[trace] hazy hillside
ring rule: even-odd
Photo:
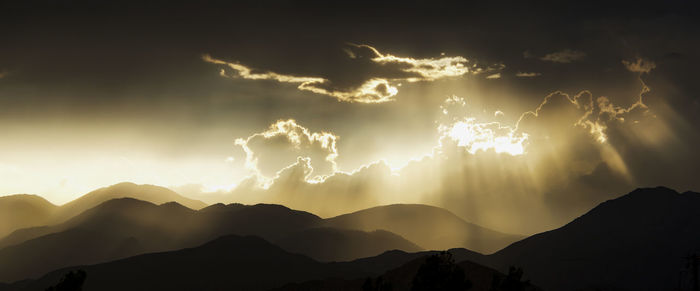
[[[24,239],[28,240],[0,249],[0,281],[9,282],[20,279],[37,277],[51,270],[72,265],[98,262],[125,257],[149,251],[166,250],[180,247],[184,236],[191,226],[189,225],[192,209],[175,209],[128,198],[122,198],[106,202],[77,216],[62,224],[54,226],[37,228],[30,231],[18,231],[5,239],[11,241]],[[29,234],[29,237],[17,238],[22,234]],[[2,245],[10,244],[2,240]]]
[[[187,198],[167,188],[151,185],[139,185],[132,183],[120,183],[107,187],[101,188],[86,194],[79,198],[61,206],[56,206],[36,195],[15,195],[0,197],[0,238],[3,238],[16,230],[33,227],[52,225],[61,223],[77,215],[106,201],[118,198],[132,198],[158,204],[170,202],[176,202],[192,209],[201,209],[207,205],[203,202]]]
[[[45,225],[49,222],[57,207],[40,196],[24,194],[13,195],[0,197],[0,239],[15,230],[23,228]]]
[[[72,265],[97,263],[126,257],[146,252],[165,251],[195,246],[226,234],[256,235],[272,241],[278,240],[292,251],[329,261],[346,260],[375,255],[387,250],[398,249],[417,251],[420,247],[394,234],[385,231],[369,233],[359,231],[328,229],[307,229],[317,224],[321,219],[315,215],[277,205],[263,204],[248,206],[238,204],[226,205],[215,205],[196,211],[173,202],[158,205],[129,198],[121,198],[105,202],[59,225],[26,229],[15,232],[0,242],[0,266],[0,282],[9,282],[26,278],[35,278],[51,270]]]
[[[59,212],[59,219],[71,217],[96,206],[103,202],[117,198],[132,198],[149,202],[156,204],[162,204],[168,202],[176,202],[189,208],[194,209],[200,209],[208,206],[203,202],[185,197],[167,188],[153,185],[139,185],[128,182],[124,182],[92,191],[72,201],[61,206]]]
[[[523,238],[522,236],[501,233],[465,221],[447,210],[431,206],[416,204],[397,204],[371,208],[331,218],[324,221],[324,225],[328,226],[369,231],[381,229],[391,231],[427,249],[440,250],[458,247],[462,247],[483,253],[491,253],[501,249],[511,243]]]
[[[690,277],[680,277],[680,273],[687,267],[684,257],[692,253],[700,253],[700,194],[692,192],[680,194],[668,188],[659,187],[636,190],[619,198],[604,202],[587,213],[561,228],[532,236],[516,243],[493,255],[474,259],[502,270],[511,265],[523,266],[526,275],[546,290],[593,290],[599,288],[605,290],[671,290],[678,286],[679,280],[687,282]]]
[[[274,243],[291,252],[306,254],[319,261],[346,261],[358,258],[376,256],[388,250],[401,250],[409,252],[416,252],[422,249],[413,243],[397,235],[390,232],[381,230],[369,232],[354,230],[327,228],[312,228],[293,233],[278,240]]]

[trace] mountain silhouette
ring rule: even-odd
[[[300,283],[290,283],[272,290],[279,291],[292,291],[313,290],[320,291],[363,290],[364,285],[369,281],[378,286],[380,281],[382,286],[387,286],[393,291],[406,291],[411,290],[414,278],[421,267],[431,255],[437,255],[441,253],[432,251],[417,253],[416,257],[397,267],[390,269],[378,276],[373,277],[345,279],[346,278],[329,278],[321,280],[313,280]],[[494,281],[494,277],[502,281],[506,276],[502,273],[496,270],[467,260],[464,260],[456,264],[464,271],[466,279],[471,283],[470,291],[492,291],[492,285]],[[449,251],[456,260],[462,259],[470,253],[462,249],[453,249]],[[524,290],[540,290],[536,287],[532,286]]]
[[[276,241],[274,243],[291,252],[306,254],[319,261],[346,261],[358,258],[376,256],[388,250],[400,250],[410,252],[416,252],[422,249],[413,243],[397,235],[387,231],[380,230],[368,232],[354,230],[327,228],[324,227],[307,229],[295,232]]]
[[[118,198],[132,198],[159,204],[170,202],[176,202],[189,208],[195,209],[206,208],[206,204],[200,201],[187,198],[167,188],[151,185],[138,185],[133,183],[125,182],[92,191],[70,202],[57,207],[39,196],[22,194],[0,197],[0,238],[3,238],[17,230],[32,227],[52,225],[61,223],[77,215],[106,201]]]
[[[13,195],[0,197],[0,238],[5,236],[15,230],[23,228],[45,225],[49,223],[57,208],[58,207],[39,196],[26,194]]]
[[[414,204],[397,204],[393,205],[375,207],[323,220],[323,225],[332,227],[354,229],[369,231],[383,229],[399,235],[427,249],[440,250],[461,247],[483,253],[492,253],[503,248],[511,243],[523,238],[523,236],[502,233],[467,222],[445,209],[426,205]]]
[[[511,245],[490,256],[475,256],[471,259],[504,271],[509,265],[521,266],[525,271],[525,276],[546,290],[673,290],[685,279],[680,272],[687,267],[684,257],[700,251],[700,193],[686,192],[681,194],[667,187],[638,189],[622,197],[604,202],[580,217],[558,229],[534,235]]]
[[[321,218],[306,212],[293,210],[279,205],[261,204],[248,206],[239,204],[224,205],[218,204],[196,211],[173,202],[156,205],[152,203],[129,198],[121,198],[105,202],[76,216],[61,224],[20,230],[0,241],[0,282],[8,282],[28,278],[35,278],[51,270],[74,265],[98,263],[144,253],[174,250],[198,245],[227,234],[256,235],[273,242],[280,241],[282,246],[318,259],[330,261],[346,260],[375,255],[387,250],[398,249],[417,251],[420,247],[396,235],[385,231],[368,233],[353,230],[325,229],[308,229],[318,224]]]
[[[418,256],[423,256],[427,253],[410,254],[397,251],[371,258],[342,263],[321,263],[303,255],[290,253],[258,237],[229,235],[217,239],[197,247],[167,252],[145,254],[101,264],[64,268],[49,273],[36,280],[24,280],[9,284],[0,285],[0,290],[41,290],[58,282],[63,275],[73,270],[84,269],[88,277],[82,290],[266,290],[282,286],[287,283],[332,278],[361,278],[378,275],[387,269],[394,268]]]
[[[185,197],[167,188],[153,185],[139,185],[128,182],[125,182],[98,189],[90,192],[72,201],[61,206],[59,210],[58,219],[65,219],[81,213],[86,210],[94,207],[106,201],[118,198],[132,198],[157,204],[162,204],[168,202],[176,202],[188,208],[195,209],[200,209],[208,206],[203,202]]]

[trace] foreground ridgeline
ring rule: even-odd
[[[81,286],[85,290],[448,290],[692,290],[695,254],[700,253],[700,195],[693,192],[679,193],[663,187],[642,189],[603,203],[561,228],[531,236],[511,244],[518,237],[482,228],[464,221],[443,209],[422,205],[393,205],[372,208],[328,219],[277,205],[218,204],[205,207],[187,207],[179,203],[165,201],[158,195],[145,195],[139,185],[120,184],[86,194],[84,205],[96,204],[71,216],[46,201],[29,194],[0,198],[0,210],[22,205],[2,214],[16,221],[36,210],[35,227],[17,229],[0,240],[0,283],[0,290],[72,290],[66,286]],[[105,189],[132,189],[135,195],[117,195]],[[450,249],[449,252],[421,251],[425,249]],[[5,229],[21,226],[4,223]],[[437,227],[448,232],[435,233]]]

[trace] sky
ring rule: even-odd
[[[505,232],[528,234],[558,227],[601,202],[640,187],[664,185],[680,191],[699,190],[700,156],[696,150],[700,140],[700,89],[696,77],[700,39],[696,5],[691,1],[668,1],[651,4],[633,2],[568,4],[546,1],[459,3],[444,1],[367,2],[279,1],[203,1],[191,3],[172,1],[101,3],[86,1],[26,1],[0,5],[0,195],[34,193],[60,205],[97,188],[125,181],[165,186],[205,202],[279,203],[326,217],[389,203],[423,203],[443,207],[470,221]]]

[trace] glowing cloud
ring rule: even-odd
[[[569,49],[566,49],[561,51],[548,54],[540,58],[540,60],[558,63],[570,63],[582,59],[587,55],[583,52]]]
[[[273,72],[253,73],[253,69],[242,64],[216,59],[208,55],[202,56],[205,62],[226,66],[234,72],[227,72],[224,68],[220,72],[221,76],[229,78],[241,78],[251,80],[271,80],[283,83],[300,84],[296,87],[300,90],[333,97],[340,101],[347,102],[372,103],[381,103],[391,101],[398,93],[398,88],[402,81],[410,82],[429,81],[450,77],[458,77],[469,73],[476,74],[494,71],[502,69],[505,65],[499,64],[485,68],[481,68],[475,64],[470,65],[468,60],[462,56],[419,59],[407,57],[400,57],[389,54],[382,54],[372,46],[364,45],[349,44],[344,50],[350,59],[359,59],[363,52],[354,50],[360,49],[371,54],[370,61],[376,65],[390,68],[405,76],[394,74],[389,77],[381,76],[371,77],[365,80],[357,87],[341,89],[333,87],[333,82],[325,78],[304,76],[286,75]],[[496,74],[487,77],[492,80],[494,75],[501,75]]]
[[[442,123],[438,125],[438,131],[440,134],[439,144],[442,145],[446,139],[452,140],[459,146],[465,148],[467,152],[474,154],[478,151],[484,151],[493,150],[498,153],[506,153],[512,155],[520,155],[525,153],[524,144],[527,140],[529,134],[523,133],[516,133],[513,128],[506,126],[502,126],[497,122],[479,122],[473,117],[450,118],[447,124]],[[466,108],[466,102],[464,98],[453,96],[445,100],[442,109],[443,115],[448,115],[453,111],[455,107],[461,111]],[[498,112],[503,113],[497,110],[496,116],[498,116]]]
[[[274,72],[256,73],[252,73],[251,68],[240,64],[228,62],[221,60],[215,59],[208,55],[204,55],[203,60],[210,63],[224,65],[235,71],[235,74],[229,74],[223,68],[220,72],[221,77],[236,78],[240,78],[252,80],[272,80],[284,83],[299,83],[297,89],[334,97],[341,101],[351,102],[372,103],[380,103],[390,101],[398,93],[398,89],[390,84],[386,79],[374,78],[368,80],[358,87],[350,90],[338,90],[330,89],[326,87],[329,83],[327,79],[316,77],[307,77],[279,74]]]
[[[261,171],[259,163],[260,155],[255,152],[251,147],[251,143],[257,140],[265,141],[269,141],[276,138],[282,138],[293,147],[293,151],[297,154],[296,162],[302,162],[308,165],[309,170],[305,175],[305,179],[310,182],[323,180],[325,176],[314,172],[311,161],[311,151],[316,150],[321,151],[325,161],[330,164],[330,169],[324,174],[331,174],[337,171],[336,159],[338,155],[337,144],[338,136],[327,132],[312,132],[308,129],[302,126],[297,124],[295,120],[290,119],[288,120],[280,120],[270,125],[268,129],[262,132],[254,134],[246,138],[240,138],[235,140],[235,144],[241,147],[244,151],[246,155],[245,166],[262,182],[264,187],[268,187],[274,177],[267,176]],[[277,171],[277,175],[283,170]]]
[[[468,66],[469,61],[465,58],[460,56],[452,57],[431,58],[423,59],[418,59],[407,57],[400,57],[389,54],[383,54],[373,47],[368,45],[363,45],[349,44],[357,48],[362,48],[370,50],[375,55],[370,59],[374,62],[380,64],[397,64],[402,65],[401,71],[411,73],[415,73],[416,77],[400,78],[393,80],[404,80],[409,82],[426,81],[432,81],[440,78],[461,76],[473,71]]]

